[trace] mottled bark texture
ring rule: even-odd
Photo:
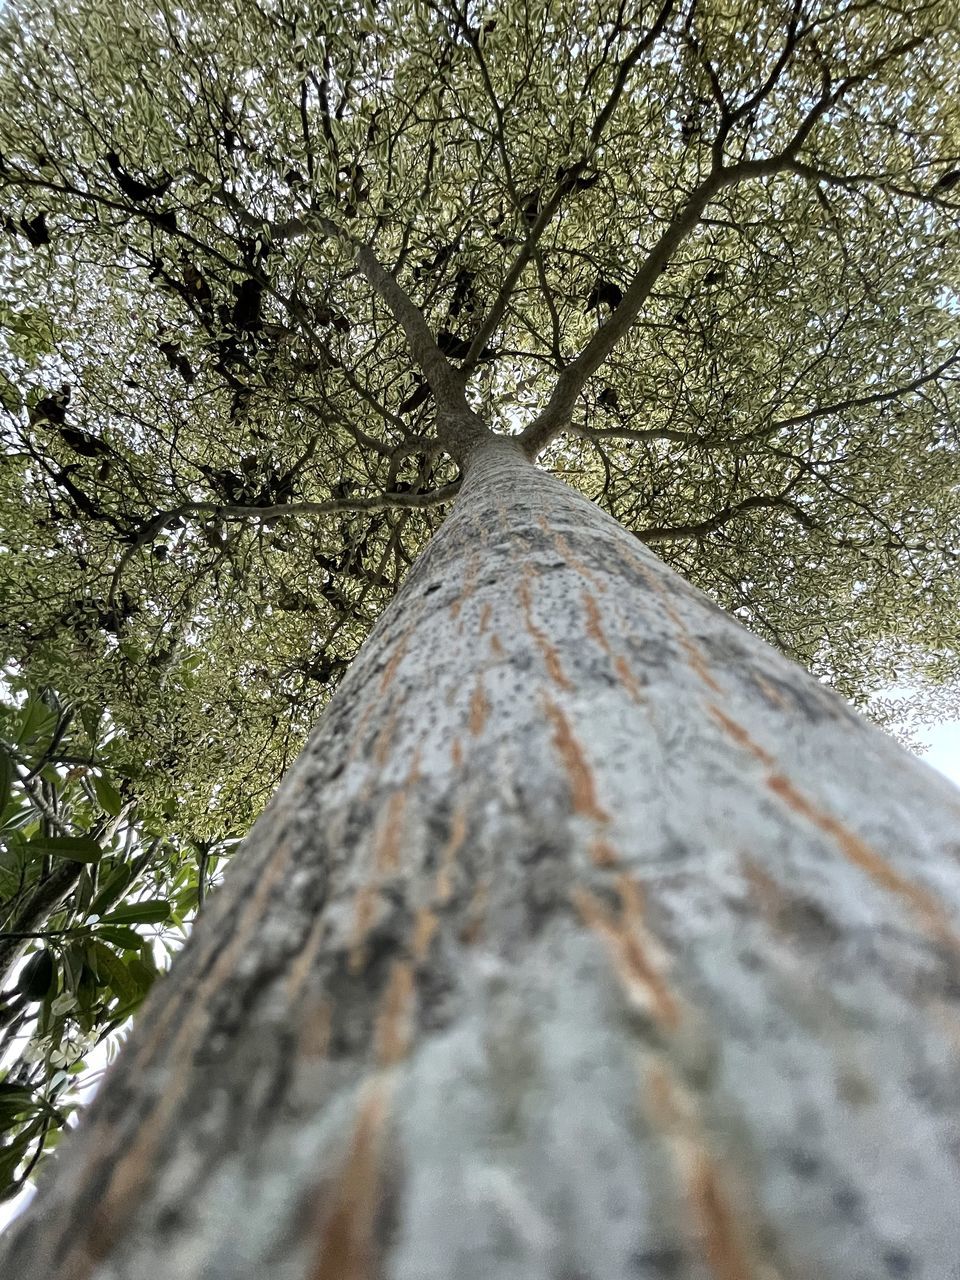
[[[960,1259],[960,796],[944,781],[857,717],[844,703],[715,608],[588,501],[526,463],[515,447],[495,442],[475,457],[455,510],[364,647],[304,753],[230,869],[226,884],[142,1018],[82,1129],[9,1245],[3,1274],[13,1280],[790,1280],[949,1280]]]

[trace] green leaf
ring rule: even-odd
[[[38,1002],[44,999],[57,983],[57,967],[52,953],[48,949],[43,949],[30,957],[20,971],[15,988],[31,1002]]]
[[[12,832],[29,825],[32,819],[36,819],[36,811],[28,804],[20,805],[15,801],[10,801],[0,812],[0,832]]]
[[[102,885],[100,891],[91,904],[89,914],[93,915],[102,916],[105,910],[110,908],[121,895],[124,889],[132,878],[133,868],[129,863],[123,863],[112,871]]]
[[[99,802],[104,811],[111,816],[119,815],[123,806],[123,800],[121,794],[106,777],[101,775],[95,777],[93,781],[96,795]]]
[[[5,1083],[0,1083],[0,1128],[8,1128],[17,1118],[35,1111],[39,1109],[39,1104],[36,1099],[33,1090],[28,1087]]]
[[[133,923],[159,923],[167,921],[170,917],[171,910],[169,902],[165,899],[149,899],[138,902],[122,905],[102,918],[102,922],[107,924],[116,923],[126,924]]]
[[[52,856],[83,863],[98,862],[105,852],[95,840],[87,837],[53,837],[39,836],[29,840],[25,849],[34,857]]]
[[[125,950],[134,951],[139,951],[143,941],[142,937],[132,929],[121,925],[97,927],[97,936]]]
[[[22,709],[17,730],[16,742],[18,746],[28,746],[53,726],[56,717],[49,707],[36,695],[31,695],[27,700]]]
[[[109,987],[119,999],[122,1005],[128,1004],[139,995],[139,985],[120,957],[101,942],[95,940],[88,949],[88,958],[99,979],[100,983]]]
[[[155,966],[144,962],[143,957],[130,955],[125,960],[125,965],[136,982],[141,997],[149,991],[159,974]]]
[[[29,1147],[33,1134],[28,1130],[10,1143],[0,1147],[0,1201],[7,1200],[19,1191],[19,1184],[14,1181],[16,1170],[23,1160]]]
[[[80,716],[81,722],[92,744],[96,746],[98,735],[98,729],[102,719],[102,711],[89,707],[85,706],[80,708]]]

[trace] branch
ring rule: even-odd
[[[509,268],[496,298],[473,340],[464,364],[466,370],[470,370],[500,324],[520,276],[532,257],[543,232],[552,220],[569,188],[559,185],[540,211],[514,261]],[[578,165],[571,167],[574,174],[586,168],[623,93],[630,71],[660,35],[674,7],[675,0],[666,0],[653,26],[622,61],[613,87],[591,130],[588,149]],[[485,86],[498,118],[498,142],[509,174],[509,161],[505,151],[502,113],[496,99],[479,43],[479,37],[472,33],[464,21],[461,27],[473,47],[485,81]]]
[[[457,417],[470,413],[464,394],[462,374],[455,370],[440,350],[421,312],[391,274],[384,268],[370,248],[366,246],[354,246],[356,262],[364,276],[386,304],[402,328],[412,355],[426,377],[441,412]]]
[[[601,365],[614,348],[629,331],[658,278],[675,251],[698,222],[701,214],[712,197],[725,183],[718,174],[712,174],[695,189],[652,248],[624,294],[622,301],[573,362],[561,373],[548,403],[536,419],[526,427],[519,438],[527,456],[536,456],[569,421],[577,396],[587,380]]]
[[[764,496],[756,495],[727,506],[713,516],[701,522],[685,525],[656,527],[638,531],[635,536],[646,544],[692,539],[699,540],[728,523],[748,509],[783,509],[794,519],[808,529],[819,529],[818,523],[785,495]]]
[[[12,922],[13,930],[0,938],[0,985],[5,985],[10,975],[10,970],[21,949],[18,934],[31,931],[49,917],[78,879],[83,868],[82,863],[66,862],[61,866],[55,868],[35,889],[16,918]]]
[[[620,439],[632,442],[643,443],[654,440],[667,440],[695,447],[709,447],[710,441],[706,437],[672,428],[631,428],[626,426],[598,428],[585,425],[571,426],[571,434],[595,442],[605,439]]]
[[[891,401],[906,395],[937,379],[950,367],[960,363],[960,353],[954,353],[929,372],[918,376],[909,382],[889,390],[853,397],[786,418],[773,421],[768,426],[722,441],[711,442],[711,447],[733,447],[768,437],[780,430],[809,423],[823,417],[832,416],[854,408]]]
[[[156,540],[163,530],[180,518],[193,514],[206,514],[260,520],[284,518],[301,515],[328,515],[342,512],[379,511],[397,507],[422,509],[439,506],[451,500],[460,491],[460,479],[427,493],[389,492],[378,496],[339,499],[317,502],[307,501],[269,506],[228,505],[207,501],[191,501],[160,513],[142,527],[135,540],[123,553],[112,576],[108,600],[113,603],[124,570],[135,554]]]
[[[826,71],[821,96],[799,125],[785,147],[775,154],[726,166],[715,148],[712,171],[692,192],[647,255],[616,308],[577,357],[560,375],[546,407],[524,430],[518,439],[527,455],[534,458],[569,421],[577,398],[585,383],[631,329],[655,282],[683,241],[696,226],[704,209],[717,192],[749,180],[795,169],[799,152],[820,120],[850,90],[888,62],[911,51],[925,41],[921,36],[896,46],[874,59],[862,73],[845,78],[834,90]],[[725,119],[733,118],[717,84]]]

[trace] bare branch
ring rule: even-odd
[[[714,532],[747,511],[757,509],[781,509],[806,528],[819,529],[818,523],[784,494],[777,495],[755,495],[729,505],[703,521],[683,525],[654,527],[636,532],[638,539],[646,544],[651,544],[690,539],[699,540]]]

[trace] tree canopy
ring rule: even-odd
[[[2,649],[5,663],[36,692],[109,715],[112,781],[204,847],[245,827],[262,805],[369,628],[456,494],[463,454],[461,403],[595,500],[748,626],[861,704],[892,681],[956,682],[960,536],[957,436],[960,22],[953,2],[668,0],[653,5],[560,0],[510,5],[224,0],[17,0],[0,14],[0,316]]]

